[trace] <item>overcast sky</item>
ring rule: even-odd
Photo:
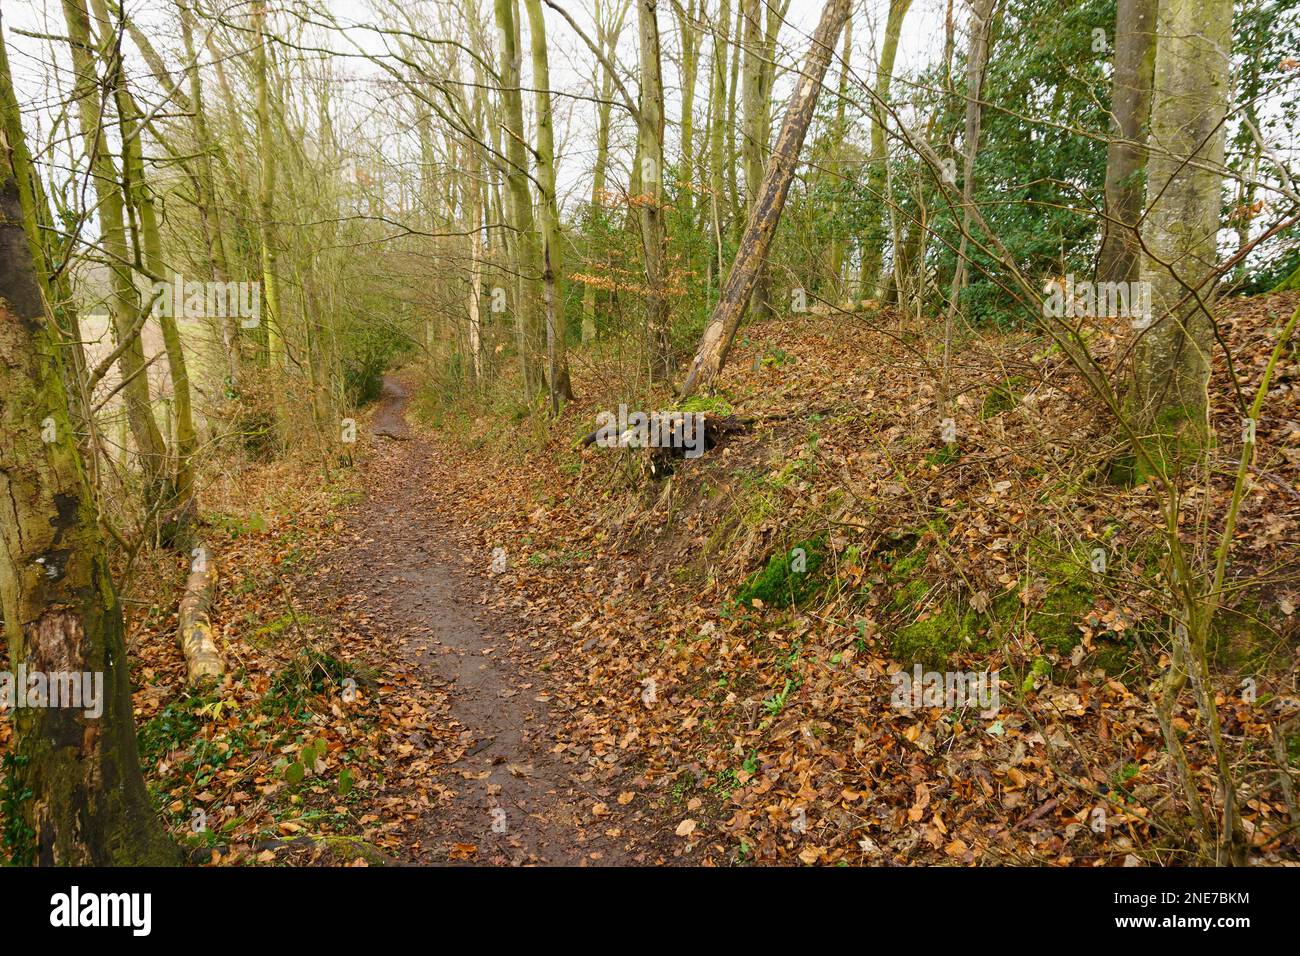
[[[588,100],[595,72],[592,54],[559,15],[546,9],[547,29],[560,151],[560,191],[566,203],[589,188],[590,155],[593,139],[594,107]],[[49,81],[52,59],[50,42],[20,35],[16,30],[61,35],[64,30],[59,0],[2,0],[5,35],[20,93],[34,129],[47,127]],[[906,20],[895,72],[909,74],[938,56],[942,47],[945,0],[914,0]],[[364,25],[376,22],[375,9],[382,9],[392,0],[314,0],[306,6],[327,10],[349,28],[346,37],[330,37],[324,42],[339,51],[381,53],[383,41]],[[887,12],[888,0],[858,0],[854,12],[852,69],[859,82],[870,82]],[[175,62],[179,43],[173,0],[125,0],[128,15],[157,41],[157,46]],[[793,0],[778,45],[778,59],[784,69],[803,57],[822,8],[822,0]],[[672,61],[665,64],[669,156],[678,151],[676,126],[680,117],[679,74]],[[660,24],[666,61],[675,60],[678,43],[676,24],[668,2],[660,2]],[[625,25],[618,61],[636,75],[636,15],[633,9]],[[705,40],[696,97],[697,123],[702,123],[707,98],[709,42]],[[592,23],[592,0],[557,0],[586,29]],[[343,73],[361,78],[382,72],[360,57],[348,58]],[[219,0],[230,19],[240,19],[249,9],[248,0]],[[492,30],[490,0],[482,0],[481,24]],[[438,6],[414,0],[401,0],[406,11]],[[269,1],[271,9],[292,7],[293,0]],[[143,68],[128,43],[135,71]],[[64,63],[62,46],[55,43],[55,57]],[[965,11],[965,0],[956,0],[959,17]],[[777,98],[783,97],[786,87],[778,79]],[[829,76],[834,77],[840,67],[834,63]],[[718,0],[710,0],[709,6],[716,11]],[[623,124],[625,139],[631,128]]]

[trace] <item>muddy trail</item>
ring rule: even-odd
[[[405,802],[403,835],[406,862],[421,864],[462,863],[478,865],[605,865],[642,862],[635,837],[606,818],[595,820],[588,810],[597,799],[584,787],[582,768],[557,755],[563,695],[552,691],[530,655],[524,638],[530,623],[501,609],[491,592],[504,584],[490,573],[491,554],[467,554],[456,544],[449,516],[441,514],[425,489],[431,479],[429,463],[439,451],[404,420],[410,391],[399,379],[388,377],[371,428],[374,437],[365,498],[348,520],[343,536],[351,540],[323,582],[342,604],[361,610],[389,670],[408,673],[414,710],[427,716],[426,730],[414,730],[398,749],[432,763],[431,784],[412,780],[412,787],[428,787],[418,803]]]

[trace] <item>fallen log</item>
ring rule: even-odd
[[[207,547],[201,545],[193,550],[193,559],[178,612],[178,639],[186,662],[187,678],[191,684],[222,677],[224,666],[213,636],[210,615],[216,589],[217,575],[215,564]]]
[[[599,442],[606,447],[675,447],[685,449],[688,428],[684,424],[684,412],[663,412],[647,415],[642,422],[620,430],[611,422],[597,427],[580,440],[578,447],[583,449]],[[692,443],[702,440],[701,451],[709,451],[727,435],[747,431],[754,420],[731,415],[723,416],[697,412],[700,418],[699,434],[703,439],[691,437]]]

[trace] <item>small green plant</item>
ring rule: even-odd
[[[794,360],[792,356],[784,350],[779,348],[768,350],[768,353],[762,358],[762,364],[768,367],[779,368],[792,363]]]
[[[764,706],[770,716],[776,716],[784,710],[790,693],[797,685],[794,679],[787,677],[782,691],[775,695],[764,700]]]
[[[265,532],[268,527],[267,522],[261,514],[255,512],[247,516],[216,515],[212,517],[213,522],[223,529],[232,539],[238,539],[241,535],[260,534]]]
[[[1,836],[9,864],[15,866],[31,866],[35,863],[36,834],[25,818],[23,805],[34,796],[31,789],[21,786],[18,770],[27,764],[29,757],[6,753],[0,765],[3,770],[3,779],[0,783],[0,814],[3,818],[3,831]]]
[[[319,738],[303,746],[299,753],[299,759],[284,767],[283,776],[286,782],[293,786],[300,785],[309,770],[315,773],[318,764],[324,757],[327,751],[327,745],[325,740]]]
[[[347,677],[360,676],[352,667],[329,654],[311,649],[306,649],[277,675],[262,702],[262,711],[272,714],[297,712],[309,696],[323,693],[329,688],[340,686]]]

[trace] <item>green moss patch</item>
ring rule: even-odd
[[[1041,607],[1028,616],[1027,627],[1035,636],[1042,647],[1062,655],[1068,655],[1080,641],[1082,636],[1077,624],[1094,605],[1095,599],[1090,589],[1076,583],[1062,584],[1050,583]]]
[[[986,395],[981,408],[980,419],[986,420],[1018,406],[1023,395],[1027,380],[1020,376],[1013,376],[996,386]]]
[[[954,655],[968,653],[986,653],[996,649],[996,643],[989,638],[986,618],[968,606],[963,609],[957,601],[945,601],[936,612],[901,628],[891,637],[891,653],[895,659],[909,666],[918,663],[929,666],[944,667]]]
[[[1292,654],[1292,642],[1285,640],[1269,626],[1257,604],[1252,602],[1237,608],[1221,608],[1216,612],[1210,631],[1208,651],[1213,661],[1221,666],[1244,672],[1263,672],[1286,664]]]
[[[828,555],[825,535],[809,540],[800,542],[788,549],[774,553],[763,568],[751,575],[736,595],[736,602],[752,606],[755,600],[761,601],[764,606],[775,607],[796,606],[810,599],[826,582],[820,571]]]

